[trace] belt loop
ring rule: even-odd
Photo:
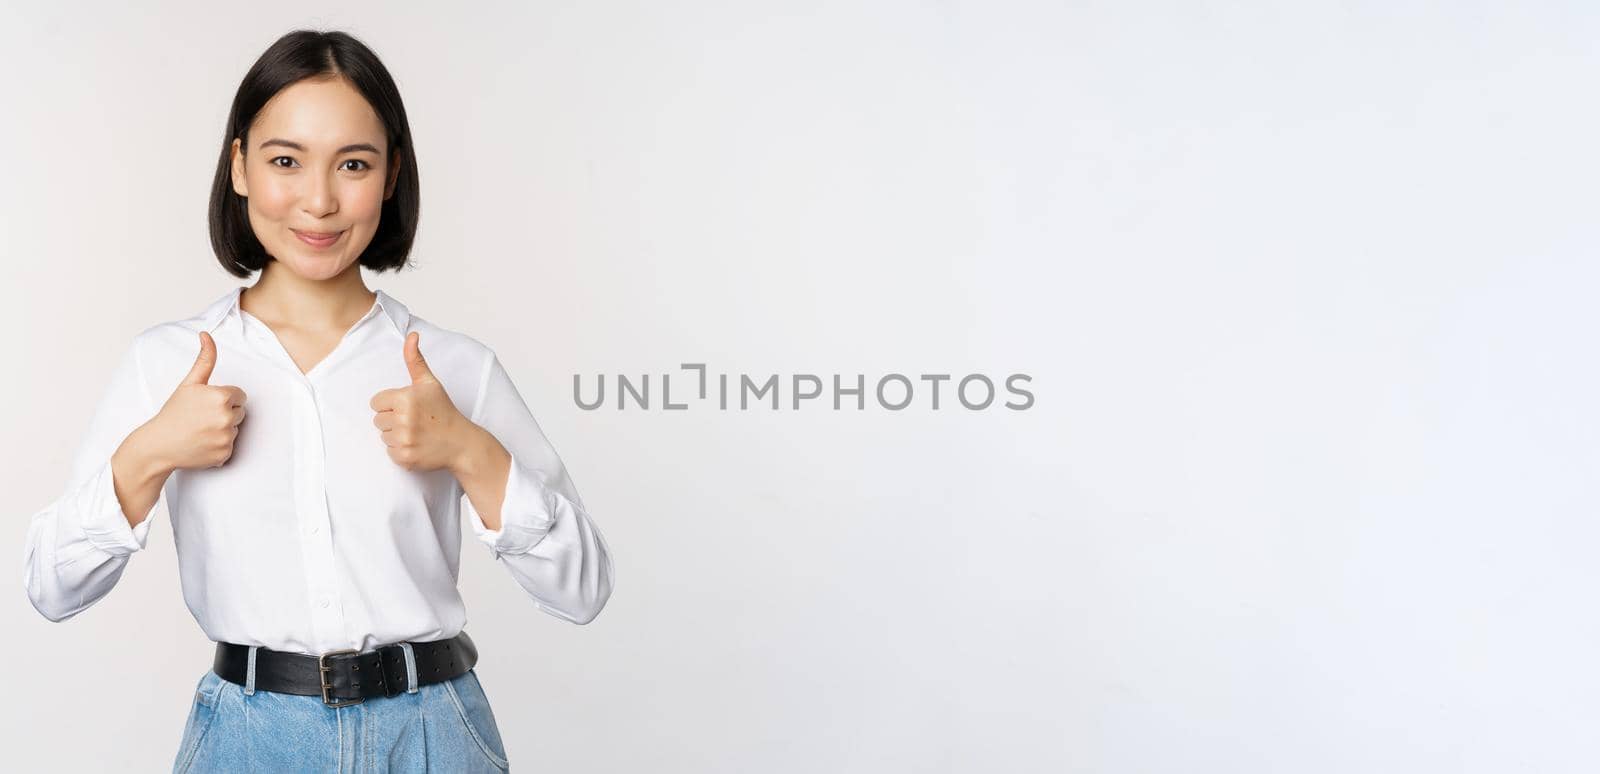
[[[402,642],[398,644],[403,650],[405,658],[407,670],[407,693],[417,693],[418,689],[418,673],[413,648],[410,642]]]
[[[245,695],[253,695],[255,691],[257,652],[259,646],[252,645],[249,648],[247,659],[247,669],[246,680],[244,690]]]

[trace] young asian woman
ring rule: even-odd
[[[25,584],[31,603],[52,622],[71,618],[106,597],[146,538],[157,501],[165,497],[176,545],[184,600],[217,652],[197,685],[173,771],[307,771],[379,766],[391,771],[505,771],[507,749],[476,671],[477,648],[464,631],[467,612],[457,589],[461,517],[539,610],[576,625],[592,622],[610,598],[614,576],[609,549],[567,471],[493,350],[470,336],[435,325],[383,291],[368,290],[359,269],[381,272],[404,267],[415,236],[420,204],[415,150],[398,88],[379,58],[363,43],[342,32],[294,31],[276,41],[247,72],[235,96],[213,185],[209,220],[213,249],[225,271],[257,282],[232,289],[190,317],[153,326],[135,335],[114,373],[74,459],[66,492],[32,517],[25,552]]]

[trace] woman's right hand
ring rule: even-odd
[[[245,416],[246,393],[239,387],[207,384],[217,358],[216,346],[209,333],[201,331],[201,349],[191,370],[178,385],[158,413],[145,425],[147,448],[170,469],[219,467],[231,457],[239,426]]]

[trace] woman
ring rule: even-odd
[[[420,318],[390,295],[364,287],[360,266],[379,272],[405,265],[420,210],[416,160],[403,104],[388,71],[368,48],[345,33],[296,31],[275,42],[246,74],[234,99],[210,203],[212,245],[223,267],[241,279],[259,270],[256,284],[235,288],[194,316],[145,329],[129,346],[77,452],[67,491],[30,521],[24,582],[33,605],[53,622],[74,616],[108,594],[146,538],[154,505],[164,495],[172,523],[185,602],[217,651],[196,692],[173,770],[186,771],[507,770],[507,752],[473,665],[477,659],[457,587],[461,509],[476,535],[541,610],[571,623],[588,624],[605,605],[613,588],[610,552],[557,456],[491,348]]]

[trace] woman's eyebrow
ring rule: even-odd
[[[274,145],[287,147],[304,152],[306,148],[299,143],[284,139],[274,138],[262,142],[258,149]],[[356,143],[341,147],[335,154],[359,151],[364,151],[379,154],[378,148],[368,143]]]

